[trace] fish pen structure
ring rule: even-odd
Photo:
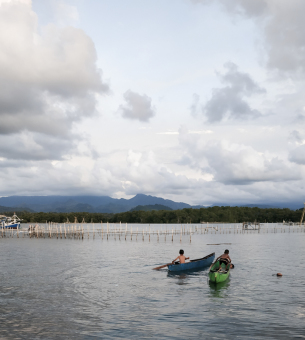
[[[242,229],[245,230],[260,230],[260,228],[261,224],[257,222],[252,223],[250,222],[244,222],[242,225]]]
[[[115,240],[143,240],[151,241],[152,238],[158,241],[162,238],[169,241],[173,241],[180,238],[180,243],[184,239],[187,234],[190,243],[194,236],[201,234],[231,234],[260,233],[284,233],[305,232],[305,225],[296,224],[287,226],[282,223],[259,225],[255,224],[247,227],[245,224],[216,224],[211,225],[206,222],[206,225],[200,224],[162,225],[124,224],[121,223],[117,224],[103,223],[97,224],[93,223],[89,224],[79,223],[69,224],[65,223],[61,224],[49,222],[45,224],[35,224],[26,226],[19,229],[13,229],[0,227],[0,238],[27,238],[72,239],[81,240],[98,238],[104,240],[114,239]]]

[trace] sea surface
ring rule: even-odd
[[[174,235],[174,241],[161,235],[158,242],[156,236],[135,239],[110,237],[108,241],[99,237],[81,239],[0,238],[0,339],[294,339],[305,339],[305,232],[294,232],[227,234],[193,234],[190,244],[190,236],[184,234],[180,243],[180,235]],[[197,272],[171,275],[166,269],[157,271],[151,269],[157,266],[168,263],[176,257],[181,248],[193,259],[215,252],[217,257],[228,247],[230,255],[235,266],[227,282],[215,285],[208,282],[208,269]],[[283,277],[275,276],[279,271]]]

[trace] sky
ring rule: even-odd
[[[305,198],[305,26],[305,1],[300,0],[80,0],[0,0],[0,196],[25,195],[106,195],[115,198],[130,198],[139,193],[161,197],[191,204],[267,204],[293,201],[302,203]]]

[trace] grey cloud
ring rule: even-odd
[[[48,136],[38,133],[23,132],[17,135],[0,136],[0,157],[13,160],[61,160],[68,153],[72,152],[77,153],[77,144],[74,140],[76,140],[76,136],[65,139],[58,136]]]
[[[264,46],[267,53],[267,66],[272,69],[279,70],[282,74],[293,75],[299,77],[299,72],[305,73],[305,56],[304,52],[305,46],[305,22],[304,18],[305,6],[305,2],[301,0],[293,0],[289,1],[285,0],[218,0],[228,12],[257,19],[256,22],[261,29],[264,37]],[[209,4],[213,1],[205,0],[190,0],[195,3]]]
[[[214,122],[223,120],[224,118],[233,119],[241,119],[256,118],[262,115],[258,110],[251,108],[244,98],[246,97],[250,97],[255,94],[260,94],[265,92],[265,90],[259,87],[248,74],[240,72],[235,64],[231,63],[228,63],[224,65],[228,70],[224,75],[220,75],[220,78],[223,83],[228,85],[222,88],[213,89],[212,94],[212,98],[207,102],[203,108],[203,112],[207,117],[209,122]]]
[[[124,95],[124,97],[126,104],[120,106],[119,111],[124,118],[132,119],[137,120],[144,122],[148,122],[150,118],[151,118],[155,115],[155,111],[151,103],[151,98],[144,94],[142,95],[139,94],[130,90],[128,90]]]
[[[245,15],[253,17],[257,17],[262,15],[266,13],[268,9],[268,0],[229,0],[231,1],[223,0],[218,0],[224,7],[228,11],[236,14]],[[210,4],[214,2],[214,0],[192,0],[190,1],[196,4]]]
[[[44,140],[37,143],[41,149],[36,155],[38,159],[52,157],[56,159],[61,158],[64,152],[72,151],[75,147],[76,137],[73,133],[73,124],[85,117],[96,115],[96,96],[107,93],[109,87],[101,80],[101,72],[96,66],[96,52],[93,42],[82,30],[71,27],[59,28],[51,25],[43,29],[41,33],[36,30],[37,17],[29,5],[16,1],[0,4],[0,42],[1,46],[0,59],[0,82],[1,86],[0,99],[0,135],[15,136],[12,140],[19,140],[21,132],[27,134],[29,139],[38,140],[44,134]],[[14,143],[6,143],[0,149],[0,156],[8,157],[14,153],[17,158],[18,151],[13,149]],[[22,142],[19,147],[20,157],[23,158],[22,153],[28,154],[28,151]],[[56,143],[55,136],[60,139],[60,143]]]
[[[235,0],[231,1],[221,0],[221,1],[224,6],[228,11],[242,15],[246,15],[252,17],[258,17],[264,15],[268,13],[268,0]]]
[[[301,165],[305,165],[305,145],[301,145],[290,152],[289,156],[289,160],[294,163]]]
[[[303,142],[304,139],[305,141],[305,139],[304,137],[303,139],[301,134],[298,130],[294,130],[289,134],[288,139],[291,143],[292,142],[299,144]]]
[[[304,19],[305,7],[305,2],[297,0],[288,1],[282,0],[269,0],[270,5],[269,16],[265,29],[266,43],[266,49],[268,52],[268,66],[288,74],[294,73],[299,78],[299,74],[294,72],[305,72],[305,57],[304,53],[305,43],[305,23]]]

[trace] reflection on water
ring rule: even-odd
[[[226,281],[218,283],[216,283],[209,281],[210,293],[211,297],[222,298],[224,298],[227,294],[227,290],[229,289],[230,285],[230,276]]]
[[[168,271],[167,276],[168,278],[172,278],[175,279],[175,283],[179,285],[183,285],[188,283],[188,279],[189,280],[200,276],[204,274],[203,273],[207,272],[209,267],[205,267],[207,268],[202,268],[190,270],[179,272],[172,272]]]
[[[187,283],[189,276],[188,274],[184,273],[180,273],[168,272],[167,276],[168,278],[172,278],[174,279],[174,283],[179,285],[183,285],[187,284]]]

